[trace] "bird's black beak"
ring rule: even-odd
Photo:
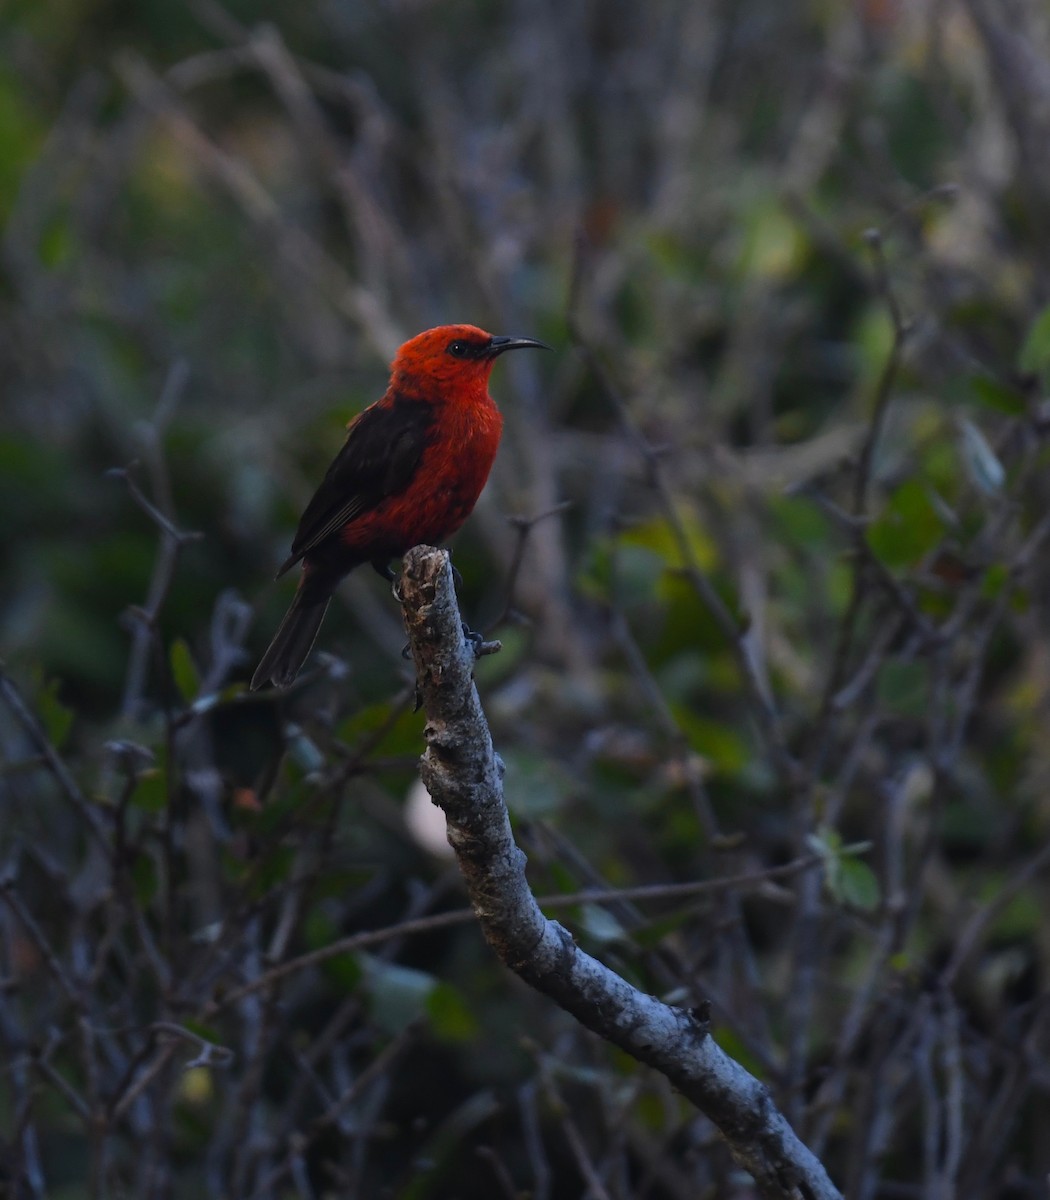
[[[540,340],[525,337],[493,336],[484,353],[484,357],[495,358],[509,350],[521,348],[540,348],[550,350],[554,349]]]

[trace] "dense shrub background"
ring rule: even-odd
[[[1050,632],[1046,569],[1050,355],[1050,23],[1038,0],[746,0],[218,3],[21,0],[0,14],[0,754],[0,1193],[17,1197],[743,1197],[752,1194],[705,1121],[656,1078],[598,1043],[499,969],[468,919],[453,867],[406,819],[421,741],[396,604],[370,572],[347,580],[302,683],[284,697],[243,688],[294,586],[269,580],[347,419],[379,395],[399,341],[427,325],[459,319],[551,341],[558,353],[502,361],[492,384],[508,424],[494,479],[455,549],[465,613],[505,642],[477,671],[534,884],[584,945],[654,994],[712,1006],[714,1037],[759,1076],[850,1198],[1044,1195],[1050,1064],[1046,1015]],[[692,896],[572,902],[581,889],[696,883]]]

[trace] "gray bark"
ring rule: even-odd
[[[484,935],[504,964],[579,1020],[584,1026],[660,1072],[719,1128],[736,1162],[753,1176],[763,1197],[832,1200],[841,1196],[817,1159],[799,1139],[775,1105],[768,1088],[723,1051],[709,1035],[705,1011],[672,1007],[637,989],[578,947],[569,931],[541,913],[525,876],[526,856],[515,843],[503,797],[502,770],[472,676],[476,652],[465,641],[447,553],[421,545],[406,555],[401,584],[404,617],[416,668],[419,696],[427,717],[421,775],[430,795],[446,814],[449,841],[454,850]]]

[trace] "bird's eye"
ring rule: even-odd
[[[460,340],[454,340],[448,345],[447,350],[449,354],[459,358],[466,358],[470,356],[470,347],[467,342]]]

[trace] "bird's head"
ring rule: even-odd
[[[464,324],[438,326],[417,335],[400,347],[391,368],[391,386],[396,390],[426,396],[449,389],[465,389],[467,394],[486,387],[495,360],[508,350],[523,348],[551,348],[537,339],[493,335],[475,326]]]

